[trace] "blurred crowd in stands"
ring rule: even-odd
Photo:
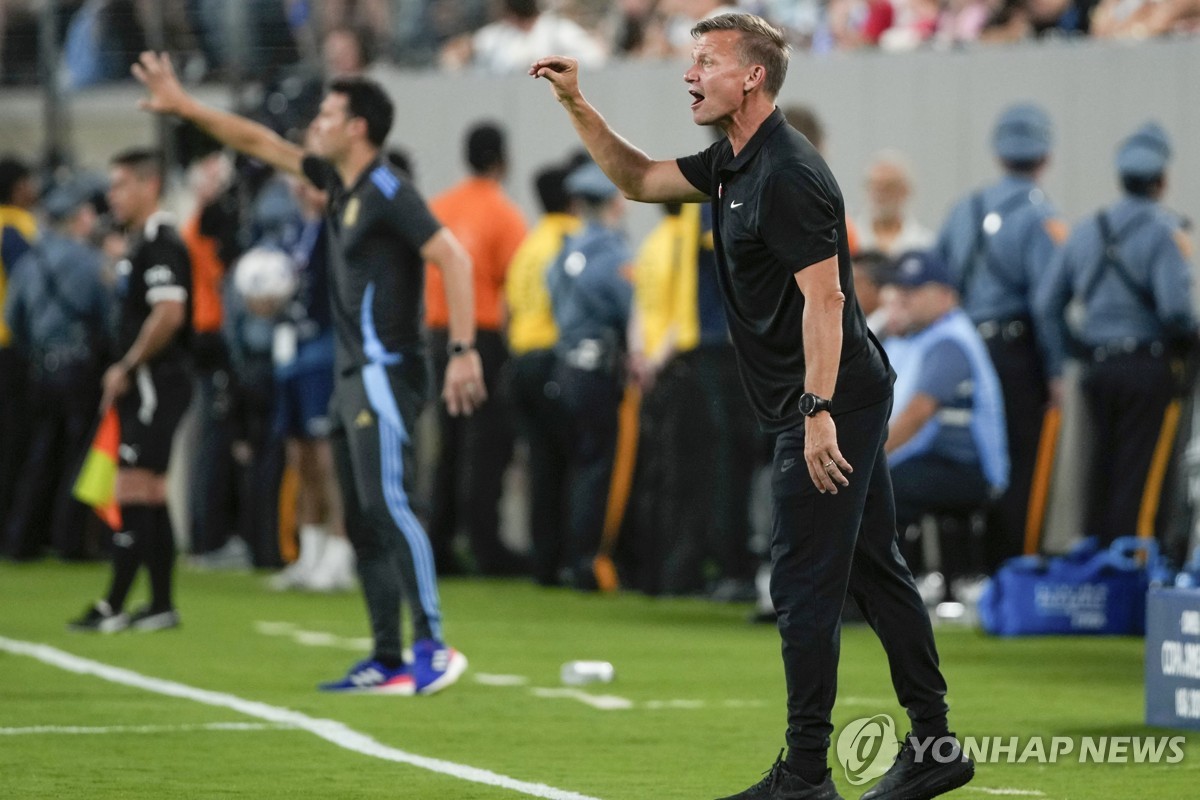
[[[135,54],[148,47],[176,52],[185,77],[191,80],[270,74],[317,61],[323,48],[327,56],[356,58],[412,68],[471,69],[500,73],[524,71],[533,59],[548,52],[570,52],[591,66],[614,60],[682,58],[691,52],[690,28],[703,17],[735,9],[760,14],[783,29],[796,49],[821,53],[871,48],[895,51],[1070,37],[1137,39],[1194,33],[1200,26],[1200,0],[739,0],[426,0],[246,0],[58,0],[54,15],[61,58],[73,88],[126,78]],[[4,0],[0,5],[0,78],[6,83],[34,83],[38,78],[39,17],[45,4],[26,0]],[[335,29],[352,33],[358,44],[327,35]]]

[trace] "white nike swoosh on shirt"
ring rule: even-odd
[[[744,202],[737,203],[735,202],[731,202],[730,207],[731,209],[739,207],[745,204],[744,203]]]

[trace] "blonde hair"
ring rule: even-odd
[[[743,64],[760,64],[765,68],[766,74],[764,89],[771,98],[777,97],[786,76],[790,49],[781,31],[759,16],[743,13],[726,13],[703,19],[692,28],[691,35],[696,38],[713,31],[734,31],[739,33],[738,53]]]

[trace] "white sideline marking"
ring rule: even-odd
[[[720,704],[726,708],[734,708],[738,709],[745,708],[761,708],[767,706],[766,701],[760,700],[747,700],[727,699]]]
[[[78,674],[95,676],[107,681],[173,697],[190,700],[211,706],[226,708],[267,721],[303,729],[335,745],[354,752],[388,761],[403,763],[463,780],[506,789],[549,800],[598,800],[585,795],[541,784],[522,781],[483,769],[413,754],[385,745],[334,720],[316,718],[288,709],[223,693],[200,689],[172,681],[146,676],[129,670],[86,659],[46,645],[15,640],[0,636],[0,650],[16,655],[28,656],[49,665]]]
[[[288,622],[257,621],[254,628],[262,635],[287,637],[301,645],[317,647],[329,647],[353,651],[370,651],[373,645],[371,638],[357,637],[343,637],[327,632],[303,630]]]
[[[474,673],[473,677],[476,682],[483,685],[494,686],[521,686],[526,685],[529,681],[528,677],[517,675],[513,675],[482,673]]]
[[[692,710],[705,708],[707,704],[702,700],[661,700],[659,701],[647,701],[642,704],[643,708],[650,710],[675,709],[685,709]]]
[[[1045,793],[1035,790],[1026,790],[1007,788],[995,788],[966,786],[966,789],[977,792],[1000,796],[1020,796],[1045,797]]]
[[[889,702],[894,702],[894,699],[890,701],[880,698],[873,698],[849,696],[845,697],[837,697],[836,702],[837,705],[862,706],[883,707]]]
[[[626,710],[634,707],[634,703],[626,698],[610,695],[592,695],[577,689],[564,689],[535,687],[530,690],[536,697],[551,698],[566,698],[573,699],[600,710]]]
[[[0,728],[0,736],[52,734],[84,735],[99,734],[120,734],[129,733],[140,734],[203,731],[254,731],[277,730],[296,730],[294,725],[232,722],[219,723],[168,725],[114,726],[89,727],[73,726],[37,726]]]
[[[624,698],[608,695],[594,695],[575,689],[543,688],[532,687],[529,692],[538,697],[576,700],[596,709],[606,711],[640,708],[648,710],[689,710],[706,708],[708,704],[701,700],[653,700],[638,704]],[[258,621],[253,625],[260,634],[288,638],[300,645],[326,647],[368,652],[373,644],[369,638],[346,638],[328,632],[304,630],[290,622],[272,621]],[[505,674],[473,673],[473,679],[478,684],[496,687],[516,687],[527,686],[531,680],[527,676]],[[725,700],[721,705],[727,708],[748,708],[765,706],[765,701],[747,700]],[[881,706],[885,701],[877,699],[852,697],[838,700],[843,704]],[[406,650],[404,656],[407,663],[412,661],[411,650]]]

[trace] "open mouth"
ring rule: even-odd
[[[704,100],[704,96],[697,91],[693,90],[689,90],[689,94],[693,97],[693,101],[691,104],[691,108],[695,108]]]

